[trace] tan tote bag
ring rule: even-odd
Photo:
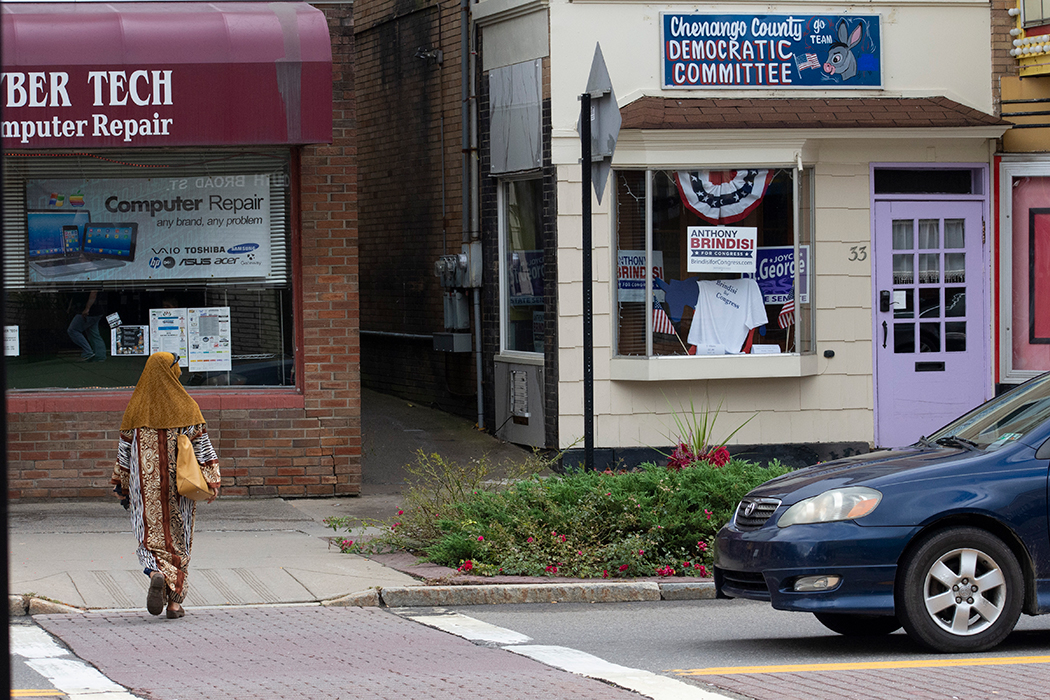
[[[204,477],[189,438],[184,434],[179,434],[177,440],[177,484],[178,492],[183,496],[195,501],[210,499],[213,495]]]

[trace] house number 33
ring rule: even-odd
[[[850,248],[848,260],[851,261],[864,261],[868,256],[866,249],[866,246],[854,246]]]

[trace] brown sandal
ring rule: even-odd
[[[166,595],[166,581],[164,575],[158,571],[153,571],[150,576],[150,581],[146,603],[147,611],[153,615],[159,615],[163,612]]]

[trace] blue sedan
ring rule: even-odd
[[[889,634],[902,626],[911,637],[930,649],[943,652],[975,652],[993,648],[1012,631],[1021,613],[1033,615],[1050,612],[1050,525],[1048,521],[1048,471],[1050,467],[1050,377],[1047,373],[979,407],[911,447],[873,453],[809,467],[769,481],[748,494],[737,507],[733,519],[718,534],[715,547],[715,580],[718,596],[769,601],[775,609],[813,613],[828,629],[847,635]]]

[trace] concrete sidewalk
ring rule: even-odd
[[[454,570],[432,565],[417,565],[411,555],[370,557],[341,553],[327,542],[335,533],[321,523],[326,516],[359,516],[361,511],[397,510],[398,495],[376,495],[353,498],[294,500],[222,500],[199,506],[186,602],[187,608],[269,604],[319,604],[333,606],[443,606],[535,602],[613,602],[714,597],[710,582],[698,580],[592,581],[506,577],[494,580],[458,575]],[[9,505],[11,615],[63,612],[72,609],[115,610],[144,608],[148,580],[134,556],[136,543],[126,512],[116,503],[78,502]]]
[[[384,520],[395,515],[418,449],[457,462],[484,458],[496,466],[525,459],[529,451],[478,431],[471,421],[368,390],[363,392],[363,483],[362,496],[320,499],[222,499],[198,506],[186,604],[188,608],[234,605],[295,604],[419,606],[487,604],[500,602],[653,600],[713,597],[712,584],[695,579],[605,582],[505,577],[496,580],[457,575],[454,570],[430,565],[419,566],[410,555],[370,558],[342,553],[327,543],[336,533],[322,523],[327,516]],[[12,615],[63,612],[66,608],[104,610],[144,608],[148,581],[135,556],[136,541],[127,514],[114,499],[101,502],[77,501],[9,504],[9,573]]]

